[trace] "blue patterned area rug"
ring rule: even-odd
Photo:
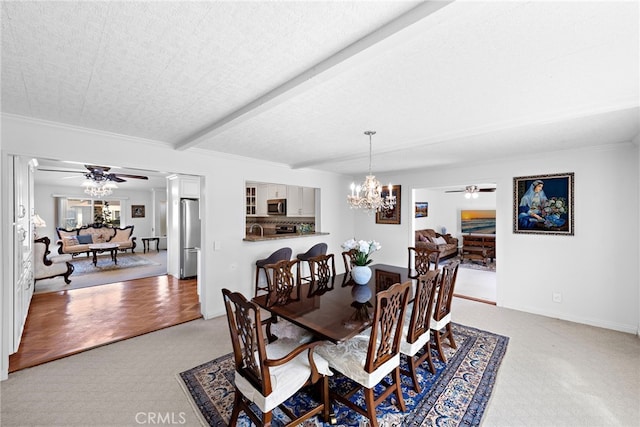
[[[458,324],[453,324],[457,351],[445,345],[447,364],[441,362],[434,349],[433,357],[436,373],[432,374],[425,368],[418,370],[422,391],[419,395],[414,392],[410,379],[403,376],[403,391],[407,412],[403,413],[388,400],[377,407],[378,422],[381,427],[400,426],[432,426],[436,425],[457,426],[479,426],[494,385],[498,369],[506,350],[509,338]],[[227,426],[230,418],[234,397],[233,375],[234,369],[232,354],[228,354],[179,374],[180,379],[194,406],[199,411],[203,425],[216,426]],[[339,403],[334,403],[333,407],[339,426],[355,426],[368,425],[363,417]],[[294,411],[305,406],[305,400],[313,399],[308,395],[302,393],[286,402]],[[349,380],[337,373],[330,379],[330,388],[338,390],[349,386]],[[275,409],[273,426],[283,426],[288,420],[280,410]],[[301,424],[306,427],[324,426],[322,420],[315,418]],[[251,426],[248,418],[242,412],[238,426]],[[361,392],[351,398],[361,404],[364,400]]]

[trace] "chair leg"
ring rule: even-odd
[[[399,406],[402,412],[406,412],[406,406],[404,402],[401,386],[401,382],[400,367],[396,367],[394,371],[395,382],[394,386],[398,401],[398,405],[396,406]],[[374,407],[374,411],[375,413],[375,409]]]
[[[372,427],[378,427],[376,412],[376,406],[374,393],[373,389],[367,388],[365,386],[364,390],[365,400],[367,415],[370,421]]]
[[[235,395],[233,405],[232,414],[230,420],[229,425],[234,426],[237,424],[238,417],[239,417],[241,402],[241,395],[240,391],[236,388],[235,391]]]
[[[446,326],[446,332],[445,336],[448,337],[450,345],[453,349],[457,349],[456,343],[455,342],[453,333],[451,323],[448,323]]]
[[[409,369],[409,372],[412,379],[413,385],[413,387],[417,394],[421,392],[421,388],[418,381],[416,371],[416,362],[413,356],[407,356],[407,361]]]
[[[447,359],[442,348],[441,337],[440,331],[436,330],[433,330],[436,346],[439,356],[442,361],[446,363]]]
[[[435,375],[435,369],[432,358],[431,353],[431,347],[430,342],[426,342],[426,353],[425,357],[428,362],[430,372]]]
[[[332,411],[331,410],[331,401],[329,395],[329,383],[327,375],[323,375],[320,382],[321,394],[321,398],[323,406],[323,419],[325,423],[329,423]]]

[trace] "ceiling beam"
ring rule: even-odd
[[[443,7],[453,2],[454,0],[444,1],[426,1],[422,3],[371,33],[303,72],[297,76],[279,86],[192,135],[175,144],[174,149],[183,150],[196,146],[206,139],[221,133],[233,126],[266,111],[347,69],[347,62],[371,47],[376,45],[437,11]]]

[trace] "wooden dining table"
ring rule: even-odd
[[[338,274],[332,277],[329,283],[314,287],[314,283],[304,283],[299,286],[299,297],[283,305],[268,305],[267,294],[258,296],[252,299],[254,303],[278,317],[293,323],[313,333],[318,339],[322,339],[337,343],[353,337],[368,328],[371,324],[372,314],[375,307],[375,292],[388,289],[391,285],[412,280],[412,291],[417,281],[414,272],[405,267],[382,264],[370,265],[373,274],[367,285],[357,285],[351,278],[349,273]]]

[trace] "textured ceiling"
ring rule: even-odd
[[[582,2],[457,1],[453,2],[206,2],[21,2],[2,2],[2,112],[123,134],[173,144],[178,150],[205,149],[284,163],[293,167],[306,167],[345,173],[359,173],[367,170],[368,140],[362,132],[373,128],[374,172],[449,165],[525,155],[534,151],[557,150],[627,142],[639,133],[639,2],[586,1]]]

